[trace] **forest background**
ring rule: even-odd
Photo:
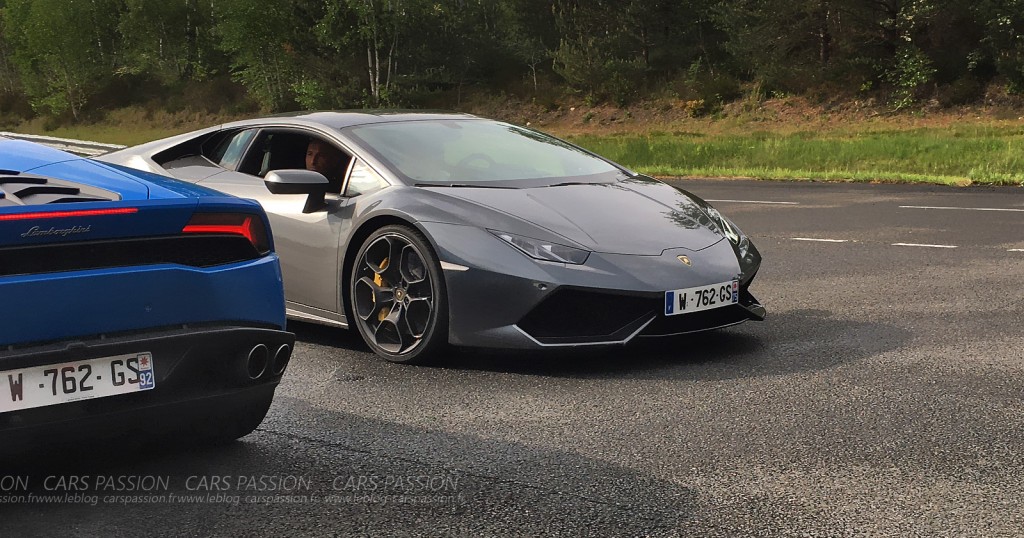
[[[469,111],[552,132],[651,174],[935,181],[947,183],[1022,183],[1024,175],[1024,0],[680,0],[1,0],[0,13],[0,128],[131,144],[235,118],[292,110],[360,108],[425,108]]]

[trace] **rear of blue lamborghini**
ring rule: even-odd
[[[267,218],[258,204],[152,174],[106,165],[26,142],[0,139],[0,440],[0,453],[27,451],[49,440],[148,435],[227,440],[247,435],[262,422],[290,357],[295,336],[285,331],[282,280]]]

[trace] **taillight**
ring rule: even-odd
[[[246,238],[260,254],[267,254],[270,250],[268,234],[261,218],[257,216],[243,213],[195,213],[181,233],[214,234],[224,234],[239,235]]]

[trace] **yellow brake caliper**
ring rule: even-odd
[[[375,284],[379,287],[384,287],[384,281],[380,273],[376,273],[373,280]],[[388,313],[388,309],[386,307],[381,309],[378,315],[378,321],[381,322],[387,317]],[[379,269],[384,270],[388,266],[389,258],[385,258],[380,264]]]

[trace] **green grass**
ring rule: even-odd
[[[668,133],[602,135],[587,134],[567,137],[573,142],[642,173],[661,176],[744,177],[764,179],[817,179],[846,181],[921,182],[953,185],[990,184],[1024,185],[1024,128],[1010,125],[975,124],[962,126],[880,130],[771,132],[729,133],[720,134]]]

